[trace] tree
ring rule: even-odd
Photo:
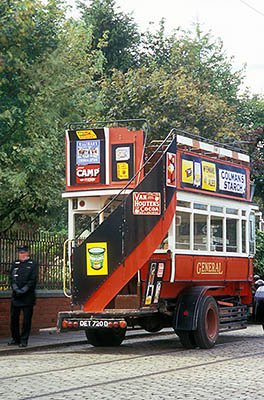
[[[64,186],[64,127],[66,122],[83,119],[89,107],[96,110],[96,100],[91,89],[93,82],[94,74],[98,76],[102,68],[103,57],[100,51],[91,51],[91,33],[84,29],[82,25],[70,21],[61,26],[55,37],[57,46],[48,47],[48,51],[43,53],[30,62],[24,57],[24,62],[20,61],[21,69],[17,74],[23,83],[17,89],[17,104],[13,114],[16,118],[17,124],[12,127],[6,119],[6,129],[2,138],[4,142],[1,148],[0,155],[1,166],[0,175],[1,188],[0,193],[0,211],[1,229],[5,230],[10,228],[13,224],[23,222],[47,229],[64,229],[66,216],[65,205],[60,196]],[[27,12],[27,8],[21,8],[20,13]],[[48,13],[46,9],[44,21]],[[13,74],[17,73],[14,67]],[[21,98],[23,103],[18,103]],[[54,16],[54,21],[58,22]]]
[[[257,95],[250,95],[247,91],[240,97],[238,107],[237,118],[240,122],[241,130],[240,137],[236,145],[239,146],[249,153],[251,161],[251,180],[256,185],[255,190],[255,199],[259,199],[258,201],[262,209],[263,206],[264,192],[264,147],[264,97]]]
[[[244,67],[234,73],[233,69],[233,59],[227,57],[223,48],[223,42],[219,39],[215,39],[210,32],[204,33],[201,29],[199,24],[195,24],[193,30],[189,31],[185,31],[179,28],[170,35],[166,37],[165,30],[165,21],[161,20],[159,29],[153,33],[148,31],[144,34],[141,58],[143,64],[153,69],[159,68],[161,66],[171,73],[177,72],[182,69],[192,78],[202,93],[209,93],[217,96],[232,106],[237,106],[239,90],[243,81]]]
[[[22,154],[29,144],[31,135],[26,129],[27,124],[25,116],[37,93],[34,84],[30,79],[29,72],[34,63],[43,61],[57,46],[59,33],[64,14],[60,7],[61,1],[49,0],[45,6],[38,0],[29,1],[25,0],[9,0],[0,4],[0,18],[1,22],[0,33],[1,40],[0,45],[0,92],[1,96],[0,107],[0,142],[1,146],[0,155],[0,181],[1,185],[0,202],[0,214],[1,226],[5,229],[13,223],[14,219],[9,219],[10,215],[19,215],[20,211],[19,205],[24,204],[26,196],[29,190],[21,186],[26,173]],[[19,164],[21,173],[16,173]]]
[[[97,49],[103,39],[106,39],[105,43],[102,50],[106,60],[105,67],[106,72],[108,72],[113,68],[114,68],[124,71],[131,67],[136,65],[137,53],[140,37],[135,23],[133,18],[130,14],[126,14],[118,10],[115,0],[91,0],[89,7],[83,2],[79,1],[79,7],[81,11],[81,18],[85,23],[88,29],[92,28],[93,33],[92,48]]]
[[[233,134],[235,137],[236,127],[236,121],[231,109],[224,100],[208,92],[204,93],[200,91],[200,87],[185,70],[181,68],[173,73],[169,72],[162,67],[156,70],[151,70],[145,67],[142,67],[132,71],[132,69],[125,73],[119,71],[115,71],[110,78],[105,78],[100,84],[100,100],[103,106],[104,118],[109,119],[145,118],[150,121],[152,129],[152,139],[159,139],[165,136],[169,131],[173,127],[191,131],[212,139],[222,139],[228,135]]]
[[[258,230],[256,230],[256,251],[254,261],[254,274],[259,274],[263,279],[264,275],[264,232],[262,232]]]
[[[1,22],[0,33],[1,38],[0,47],[0,91],[1,95],[0,106],[0,145],[14,143],[19,139],[23,140],[24,119],[23,116],[31,101],[34,92],[29,89],[27,77],[27,69],[38,59],[44,58],[57,47],[57,37],[59,29],[63,16],[62,10],[59,8],[60,2],[53,0],[49,0],[45,7],[39,0],[34,0],[30,2],[25,0],[9,0],[0,4],[0,18]]]
[[[82,14],[80,21],[66,20],[66,8],[60,0],[48,0],[45,6],[38,0],[9,0],[0,4],[1,27],[0,54],[0,213],[1,229],[5,230],[17,223],[33,224],[39,228],[59,231],[65,229],[67,214],[65,209],[66,203],[60,198],[64,187],[64,129],[66,123],[93,120],[136,118],[144,117],[151,122],[151,139],[161,139],[174,127],[191,131],[205,137],[222,141],[251,139],[250,150],[255,161],[256,169],[255,180],[258,184],[258,192],[264,197],[264,182],[262,161],[264,157],[262,148],[263,138],[263,99],[249,96],[239,97],[238,92],[242,78],[242,72],[232,73],[232,61],[226,58],[220,41],[214,42],[209,34],[203,34],[197,27],[194,38],[191,34],[179,30],[169,37],[165,37],[164,22],[161,22],[160,29],[154,34],[147,32],[141,45],[141,54],[137,55],[139,40],[137,29],[132,17],[116,10],[115,0],[92,0],[89,7],[80,2]]]

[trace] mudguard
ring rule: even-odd
[[[213,286],[193,286],[184,289],[179,296],[177,302],[173,319],[173,328],[176,330],[193,331],[197,329],[197,324],[199,308],[200,303],[203,296],[208,290],[216,289],[219,287]]]
[[[254,318],[255,322],[264,324],[264,286],[260,286],[262,287],[258,288],[255,294],[254,299]]]

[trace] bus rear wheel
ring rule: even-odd
[[[186,349],[193,349],[197,347],[197,345],[194,336],[194,332],[192,331],[184,331],[176,330],[176,332],[175,332],[178,336],[181,343]]]
[[[112,347],[119,346],[123,341],[125,337],[126,333],[126,329],[118,328],[105,328],[101,329],[91,329],[85,330],[85,333],[89,344],[93,345],[95,347]]]
[[[206,349],[212,348],[215,344],[219,334],[219,314],[217,305],[215,299],[211,296],[204,296],[201,301],[199,306],[197,326],[197,330],[193,332],[195,342],[196,342],[197,346],[201,348]]]

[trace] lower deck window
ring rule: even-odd
[[[211,217],[210,228],[210,250],[213,251],[223,251],[223,218],[214,216],[215,217]]]
[[[189,213],[181,212],[177,212],[176,215],[176,248],[179,249],[190,249],[190,215]]]
[[[243,209],[214,205],[206,205],[201,207],[200,203],[192,202],[182,202],[179,206],[178,201],[177,205],[180,209],[176,211],[175,228],[175,249],[187,250],[232,253],[245,253],[248,251],[253,253],[254,249],[254,212],[250,213],[249,221],[246,217],[247,213]],[[183,208],[183,203],[186,208]],[[188,210],[187,205],[190,205]]]
[[[227,219],[226,222],[226,248],[227,252],[236,252],[238,251],[237,240],[237,224],[238,220],[234,219]]]
[[[207,215],[194,214],[194,250],[207,250]]]

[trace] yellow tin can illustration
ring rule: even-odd
[[[86,245],[87,255],[86,253],[87,263],[87,275],[107,275],[108,273],[107,249],[107,244],[108,243],[105,242],[101,243],[87,243]]]

